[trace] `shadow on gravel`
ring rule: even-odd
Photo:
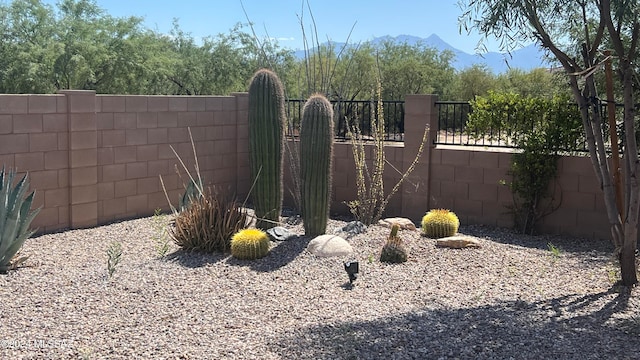
[[[249,261],[245,260],[240,260],[230,257],[226,260],[229,265],[240,266],[248,266],[253,270],[260,272],[270,272],[275,271],[287,265],[302,253],[306,249],[309,238],[302,236],[298,236],[281,242],[278,242],[276,246],[272,248],[267,256],[263,258]]]
[[[328,324],[297,329],[285,336],[275,339],[270,350],[286,357],[312,359],[496,359],[508,358],[527,359],[574,359],[637,358],[637,345],[638,333],[626,332],[616,329],[623,321],[612,319],[612,315],[626,310],[630,295],[609,291],[590,295],[572,295],[531,303],[520,301],[504,302],[496,305],[457,309],[429,309],[371,321],[362,321]]]
[[[606,240],[598,240],[556,235],[527,235],[516,233],[510,229],[489,227],[481,225],[460,226],[459,232],[463,234],[485,239],[499,243],[508,244],[543,250],[548,250],[548,244],[550,243],[557,247],[562,251],[580,253],[592,253],[596,252],[600,255],[610,255],[614,249],[612,244]]]
[[[192,268],[197,268],[205,266],[205,265],[218,262],[230,257],[230,254],[220,254],[214,253],[214,254],[199,252],[184,250],[178,250],[174,252],[166,255],[165,259],[168,261],[172,261],[176,262],[185,267]]]

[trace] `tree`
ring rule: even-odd
[[[331,100],[345,100],[368,99],[372,98],[372,93],[376,87],[376,80],[378,76],[378,70],[376,64],[375,49],[371,43],[368,42],[344,49],[344,60],[336,63],[336,78],[331,95]]]
[[[292,52],[270,43],[258,44],[238,25],[228,33],[197,40],[180,29],[176,21],[170,35],[160,34],[142,27],[142,19],[135,17],[114,18],[92,0],[59,0],[55,7],[43,4],[43,0],[14,0],[7,4],[0,2],[0,93],[51,93],[61,89],[77,89],[94,90],[99,93],[124,94],[190,94],[194,95],[215,94],[222,95],[237,91],[246,91],[246,80],[260,67],[279,67],[286,74],[294,62]]]
[[[473,100],[477,96],[484,96],[491,90],[495,88],[495,77],[489,68],[485,65],[475,64],[459,72],[454,83],[453,92],[456,100]]]
[[[534,40],[552,54],[565,70],[574,99],[579,105],[590,156],[594,170],[603,191],[606,210],[616,254],[619,260],[622,284],[628,287],[637,283],[635,252],[638,236],[638,216],[640,205],[640,190],[638,182],[638,153],[634,122],[635,113],[633,83],[634,71],[633,62],[637,56],[637,44],[640,33],[639,13],[640,5],[637,1],[585,0],[460,0],[463,12],[460,23],[467,29],[475,28],[486,36],[494,36],[502,40],[506,50],[524,40]],[[624,140],[623,154],[624,162],[624,203],[617,204],[614,177],[618,169],[613,169],[607,157],[608,144],[604,135],[596,84],[593,74],[602,60],[600,52],[604,43],[610,44],[617,59],[617,74],[622,85]],[[575,23],[581,28],[580,40],[565,44],[567,29],[573,28]],[[572,53],[581,55],[573,58]]]
[[[536,68],[526,72],[521,69],[512,68],[497,76],[495,89],[500,92],[510,92],[519,94],[523,96],[540,97],[544,97],[548,98],[563,93],[570,95],[566,88],[566,84],[562,83],[562,78],[548,69],[542,68]]]
[[[54,90],[52,82],[52,62],[60,48],[54,40],[55,25],[52,8],[44,5],[38,0],[12,1],[9,5],[0,4],[0,93],[48,93]]]
[[[132,60],[136,51],[130,44],[129,37],[138,33],[142,19],[134,17],[124,18],[114,18],[105,13],[93,0],[64,0],[58,3],[59,17],[56,22],[56,39],[61,49],[54,63],[54,81],[57,89],[71,89],[94,90],[101,93],[117,92],[128,93],[122,86],[120,82],[133,73],[140,64]]]
[[[420,43],[412,45],[406,43],[398,44],[391,41],[385,41],[376,47],[376,55],[381,74],[383,90],[381,98],[390,100],[403,99],[406,94],[413,94],[434,93],[446,97],[449,91],[454,75],[454,68],[450,65],[454,55],[448,51],[441,52]]]

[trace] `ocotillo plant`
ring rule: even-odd
[[[305,234],[309,236],[316,236],[325,233],[329,213],[333,149],[333,109],[331,104],[323,95],[315,94],[310,97],[304,105],[300,131],[300,168],[302,217],[304,222]]]
[[[249,126],[249,151],[251,174],[254,184],[252,192],[253,204],[257,221],[255,227],[265,229],[273,227],[278,222],[282,206],[283,192],[282,177],[284,133],[286,119],[284,90],[281,82],[275,73],[266,69],[261,69],[254,74],[249,89],[249,110],[248,114]]]

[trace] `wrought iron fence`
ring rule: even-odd
[[[436,105],[438,116],[438,132],[435,140],[435,144],[444,145],[454,145],[511,148],[516,147],[513,140],[519,136],[519,134],[504,134],[502,129],[488,129],[485,133],[478,136],[469,136],[473,131],[467,128],[467,123],[469,115],[472,111],[471,105],[467,102],[455,101],[437,101]],[[602,124],[602,129],[606,144],[609,144],[609,128],[607,120],[608,112],[606,104],[600,104],[600,110],[603,121]],[[574,148],[565,150],[573,152],[588,152],[586,140],[582,138],[576,144]],[[617,131],[621,149],[624,136],[624,129],[621,123],[617,123]],[[616,104],[616,119],[622,119],[624,108],[622,104]],[[640,129],[636,129],[637,134],[636,137],[640,140]],[[578,106],[573,103],[566,106]],[[610,146],[606,149],[609,150]]]
[[[331,101],[334,109],[335,135],[335,139],[348,140],[349,136],[348,126],[357,127],[364,138],[371,138],[373,134],[371,129],[372,119],[378,119],[378,115],[377,102],[362,100],[355,100],[351,101]],[[396,141],[400,142],[404,141],[404,116],[405,112],[404,101],[400,100],[383,100],[382,104],[384,119],[384,139],[387,141]],[[305,100],[295,99],[290,99],[286,101],[286,110],[289,123],[287,131],[288,136],[298,136],[299,133],[300,121]]]

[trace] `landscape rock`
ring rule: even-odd
[[[328,257],[343,256],[351,254],[353,250],[352,246],[342,237],[336,235],[325,234],[316,237],[309,242],[307,249],[309,252],[319,257]]]
[[[285,221],[288,225],[292,225],[292,226],[300,224],[302,221],[302,219],[300,215],[291,215],[293,216],[288,216]]]
[[[392,218],[388,218],[379,220],[378,224],[386,227],[391,228],[394,223],[397,223],[400,227],[400,229],[411,230],[416,230],[416,227],[414,223],[409,219],[407,218],[396,217]]]
[[[445,247],[458,249],[465,248],[471,248],[469,247],[477,248],[481,247],[480,241],[474,238],[466,236],[460,235],[457,235],[449,237],[443,238],[436,240],[436,247]]]
[[[274,227],[269,229],[265,231],[273,241],[285,241],[292,237],[298,236],[287,229],[283,227]]]
[[[351,221],[341,228],[341,231],[348,233],[350,236],[354,236],[365,232],[367,227],[362,222],[358,221]]]

